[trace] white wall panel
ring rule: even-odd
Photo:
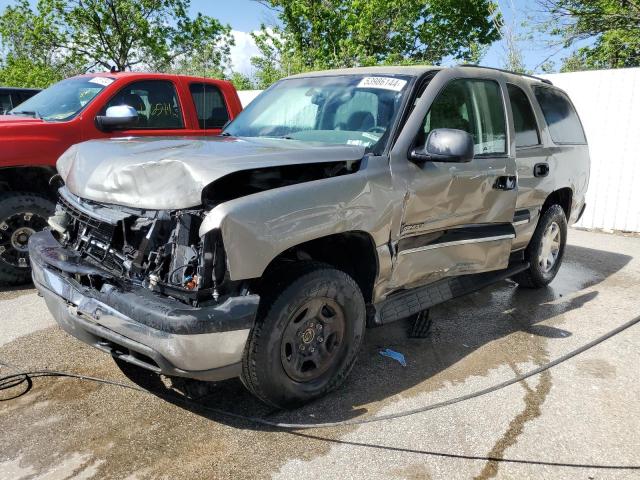
[[[587,199],[587,207],[579,226],[590,228],[598,228],[640,232],[640,68],[610,70],[543,75],[556,85],[568,92],[575,105],[585,128],[591,156],[591,174]]]

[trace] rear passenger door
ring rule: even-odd
[[[512,224],[517,194],[514,157],[510,153],[504,85],[495,79],[462,74],[453,70],[437,74],[416,104],[415,108],[391,153],[391,166],[394,188],[405,192],[394,248],[395,258],[390,288],[428,283],[445,277],[507,268],[514,232]],[[475,157],[468,163],[454,163],[431,161],[416,163],[409,159],[408,152],[413,148],[424,144],[430,132],[441,127],[467,131],[474,140]]]
[[[526,85],[520,86],[507,82],[507,88],[512,116],[514,132],[518,178],[518,196],[514,221],[516,236],[514,243],[514,249],[524,248],[528,243],[535,229],[538,218],[539,210],[552,187],[548,184],[550,180],[549,150],[544,147],[539,126],[533,106],[535,103],[530,96],[530,91]]]

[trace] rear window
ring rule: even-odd
[[[221,92],[216,86],[208,84],[194,84],[190,84],[190,92],[195,105],[200,129],[222,129],[229,120],[229,115]]]
[[[573,106],[566,95],[561,91],[549,88],[539,87],[534,89],[536,98],[539,103],[549,129],[552,140],[558,144],[585,144],[586,140],[584,132],[578,116]]]

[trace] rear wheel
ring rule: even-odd
[[[252,393],[267,404],[280,408],[294,408],[324,395],[339,386],[347,376],[355,363],[364,333],[365,323],[365,304],[360,290],[354,280],[345,273],[326,265],[311,262],[297,266],[283,279],[277,283],[273,293],[264,295],[260,315],[251,333],[243,359],[242,381]]]
[[[530,268],[512,277],[521,286],[529,288],[540,288],[549,284],[555,277],[562,263],[567,235],[567,223],[564,211],[559,205],[552,205],[542,216],[531,240],[525,251],[525,258],[530,264]]]
[[[28,240],[32,234],[43,229],[47,226],[47,219],[53,213],[55,206],[52,202],[41,196],[32,193],[22,192],[6,192],[0,196],[0,285],[19,285],[29,282],[31,275],[28,252]]]

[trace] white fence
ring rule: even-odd
[[[592,228],[640,232],[640,68],[594,71],[544,75],[556,85],[568,92],[578,111],[586,131],[591,157],[591,174],[585,213],[578,226]],[[261,92],[255,90],[239,92],[242,103],[246,105]]]
[[[591,160],[591,173],[585,213],[578,225],[587,228],[640,232],[640,68],[544,75],[553,83],[568,92],[577,109],[583,123],[589,144]]]

